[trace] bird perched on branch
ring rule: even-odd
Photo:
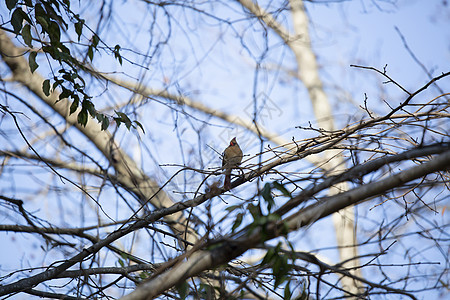
[[[222,167],[225,171],[224,189],[229,190],[231,187],[231,171],[239,166],[241,162],[243,157],[243,153],[238,144],[235,136],[230,142],[229,146],[224,150],[223,156]]]

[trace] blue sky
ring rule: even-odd
[[[172,22],[172,36],[167,45],[156,48],[152,40],[162,38],[168,31],[162,15],[152,31],[148,31],[149,13],[143,5],[131,6],[124,0],[115,4],[124,8],[115,12],[112,30],[103,31],[105,41],[111,46],[122,45],[124,56],[139,64],[144,64],[148,70],[126,62],[121,66],[112,58],[102,53],[95,53],[99,60],[94,61],[97,68],[129,80],[137,78],[146,73],[142,83],[157,87],[166,87],[173,93],[180,92],[210,106],[242,118],[249,118],[247,107],[251,106],[254,94],[264,93],[282,111],[264,120],[264,126],[290,140],[293,135],[299,140],[311,134],[294,128],[299,125],[306,126],[315,120],[304,87],[287,73],[295,69],[294,58],[273,33],[268,33],[270,50],[259,74],[257,87],[254,91],[254,58],[263,48],[261,32],[240,21],[241,11],[234,6],[218,6],[213,9],[217,16],[235,21],[233,27],[221,26],[213,18],[193,16],[189,11],[177,10],[177,17]],[[405,94],[391,85],[383,85],[384,78],[370,71],[351,68],[350,63],[381,68],[388,64],[388,74],[412,92],[428,80],[427,76],[406,50],[396,28],[402,33],[412,51],[433,75],[450,70],[450,8],[442,5],[440,1],[403,0],[399,1],[349,1],[321,4],[305,3],[311,18],[310,33],[321,69],[321,75],[337,116],[337,124],[344,125],[349,119],[356,120],[365,115],[357,106],[362,103],[364,93],[368,94],[370,107],[381,114],[389,108],[380,104],[382,98],[395,103],[404,99]],[[119,138],[136,161],[142,162],[143,168],[162,183],[175,172],[174,168],[159,168],[157,164],[187,164],[196,168],[201,164],[191,153],[197,150],[198,139],[195,131],[206,124],[201,122],[192,124],[179,109],[179,116],[162,104],[153,103],[136,111],[136,118],[143,123],[147,133],[143,135],[120,130]],[[27,199],[26,208],[45,218],[51,217],[56,203],[66,207],[67,215],[57,217],[70,224],[70,211],[84,210],[83,201],[77,202],[81,196],[77,194],[72,198],[47,199],[32,192],[20,192],[20,188],[38,188],[38,180],[31,184],[23,179],[31,169],[25,169],[24,174],[16,174],[7,181],[0,180],[0,193],[18,192],[7,196]],[[27,267],[27,260],[40,260],[39,247],[29,236],[0,233],[1,238],[8,246],[0,247],[1,270]],[[228,144],[221,136],[224,130],[235,131],[223,122],[198,114],[198,119],[210,122],[202,132],[203,154],[206,167],[220,165],[220,156],[208,148],[206,144],[220,152]],[[315,225],[311,230],[298,233],[302,238],[302,251],[326,247],[334,237],[329,218]],[[131,95],[119,89],[104,90],[105,86],[93,83],[93,95],[100,107],[127,100]],[[260,150],[255,137],[248,134],[242,137],[245,154],[254,155]],[[237,189],[244,197],[255,191],[253,186]],[[152,58],[137,56],[127,49],[149,52]],[[39,70],[46,77],[50,73],[43,58]],[[114,216],[122,214],[116,210],[117,196],[109,209]],[[174,179],[181,186],[192,179],[188,176]],[[325,251],[331,261],[337,262],[337,252]],[[449,91],[450,83],[448,79],[439,83],[445,91]],[[0,222],[5,223],[11,222],[5,209]],[[310,167],[305,161],[293,168],[305,170]],[[96,9],[84,10],[87,22]],[[40,150],[54,153],[50,145],[41,145]],[[29,246],[39,253],[32,257],[27,255]],[[247,49],[243,49],[238,34],[243,34]],[[83,147],[87,144],[76,136],[73,141]],[[86,224],[93,220],[95,216],[86,214]],[[5,20],[5,10],[3,2],[0,10]],[[140,150],[142,143],[151,150]],[[289,16],[285,16],[285,25],[289,26]],[[314,238],[318,231],[324,239]],[[180,194],[173,193],[174,198],[181,199]],[[189,30],[181,30],[187,23]],[[185,107],[187,113],[196,113]],[[219,200],[217,208],[223,209]]]

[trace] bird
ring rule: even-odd
[[[225,171],[224,189],[229,190],[231,187],[231,171],[239,166],[241,162],[243,157],[243,153],[236,140],[235,136],[230,142],[229,146],[224,150],[223,154],[222,167]]]

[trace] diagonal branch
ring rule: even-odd
[[[255,126],[255,123],[251,120],[241,118],[210,107],[200,102],[196,101],[191,98],[181,95],[172,94],[166,90],[154,89],[138,83],[127,81],[102,74],[101,77],[106,80],[114,84],[147,98],[163,98],[174,102],[181,106],[187,106],[195,110],[205,114],[222,120],[230,124],[233,124],[248,130],[256,135],[260,136],[270,141],[279,146],[286,147],[290,142],[279,135],[266,129],[261,126]],[[314,157],[308,157],[307,160],[313,164],[318,164],[318,159]],[[97,71],[96,74],[100,75]]]
[[[173,203],[172,199],[163,191],[159,187],[157,183],[146,175],[126,153],[118,145],[111,134],[107,131],[102,131],[100,125],[96,122],[88,122],[84,127],[77,122],[77,113],[69,114],[69,110],[70,104],[68,99],[59,100],[59,93],[55,91],[47,97],[44,93],[42,88],[44,80],[37,72],[31,73],[27,60],[23,57],[24,53],[17,47],[14,44],[4,31],[0,29],[0,53],[4,61],[10,69],[14,80],[22,84],[26,87],[35,95],[56,112],[65,119],[68,124],[74,126],[92,142],[96,147],[111,163],[115,168],[118,181],[126,188],[137,196],[144,206],[148,199],[152,199],[150,203],[156,207],[170,207]],[[172,229],[177,233],[184,231],[184,218],[181,212],[166,217],[172,225]],[[197,240],[195,236],[189,234],[188,239],[191,243]]]
[[[300,229],[349,206],[358,204],[380,195],[392,189],[435,172],[447,170],[450,166],[450,151],[446,151],[427,162],[410,168],[379,181],[372,182],[366,185],[332,196],[326,197],[277,223],[267,224],[264,229],[264,236],[261,230],[245,230],[239,237],[232,239],[223,239],[216,241],[217,247],[210,251],[202,250],[194,253],[186,260],[180,262],[172,268],[166,271],[159,276],[139,286],[136,290],[122,298],[122,300],[130,300],[149,299],[155,297],[185,279],[191,277],[196,276],[202,272],[219,266],[241,255],[248,250],[267,240],[278,237],[286,226],[290,232]]]
[[[284,28],[283,25],[278,22],[270,13],[266,11],[262,8],[256,3],[251,0],[238,0],[238,2],[257,18],[259,19],[270,28],[276,32],[283,40],[287,45],[293,40],[290,36],[289,31]]]

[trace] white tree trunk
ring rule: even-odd
[[[319,68],[312,47],[308,27],[308,17],[305,11],[302,0],[290,0],[294,29],[294,36],[290,39],[288,43],[294,54],[297,62],[298,76],[307,88],[317,122],[319,127],[328,131],[334,130],[335,128],[331,105],[325,92],[319,74]],[[357,242],[354,223],[354,208],[350,206],[334,214],[333,219],[339,252],[341,262],[347,261],[344,266],[350,268],[359,266]],[[325,153],[324,161],[327,162],[320,167],[329,175],[331,175],[342,172],[346,167],[342,156],[338,150],[330,150]],[[357,294],[359,289],[358,283],[349,277],[343,277],[341,282],[343,288],[353,294]],[[338,194],[348,189],[347,183],[342,183],[330,189],[330,195]],[[352,269],[351,274],[361,277],[359,269]]]

